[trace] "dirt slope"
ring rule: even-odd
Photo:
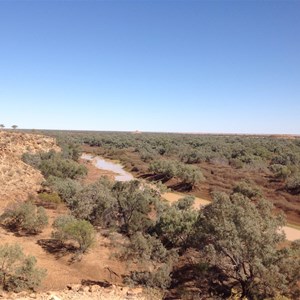
[[[21,158],[22,154],[26,152],[35,153],[43,151],[46,152],[52,149],[56,151],[60,151],[59,147],[56,145],[56,141],[52,138],[43,136],[42,135],[22,133],[9,131],[0,131],[0,187],[1,185],[0,194],[0,208],[2,208],[6,205],[8,201],[19,200],[17,199],[23,200],[27,198],[28,194],[33,193],[38,190],[43,179],[41,173],[30,166],[22,162]]]

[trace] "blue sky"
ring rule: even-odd
[[[53,129],[169,131],[174,132],[281,133],[300,134],[300,1],[86,1],[1,1],[0,7],[0,122],[8,126],[18,124],[20,128],[44,128]]]

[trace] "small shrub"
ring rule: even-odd
[[[273,173],[276,178],[282,179],[286,179],[291,173],[291,171],[287,166],[279,164],[274,164],[270,166],[270,169]]]
[[[49,187],[58,194],[63,201],[67,202],[81,189],[81,185],[79,182],[69,178],[62,178],[53,176],[49,176],[43,185]]]
[[[125,250],[123,254],[123,258],[129,260],[136,260],[140,262],[150,260],[157,262],[162,262],[166,260],[167,256],[167,250],[160,241],[156,238],[149,235],[144,235],[140,232],[138,232],[131,237],[129,246]]]
[[[142,161],[147,162],[149,162],[153,160],[154,159],[154,155],[151,153],[146,151],[142,151],[141,153],[140,151],[140,156]]]
[[[95,231],[92,225],[88,221],[82,220],[78,220],[72,216],[66,215],[65,216],[61,216],[56,219],[53,224],[54,231],[52,233],[52,237],[62,242],[71,241],[78,243],[78,250],[80,253],[84,253],[88,251],[95,242]]]
[[[273,157],[271,161],[271,164],[275,164],[286,165],[289,163],[289,160],[287,156],[281,155],[277,155]]]
[[[243,168],[244,164],[242,160],[241,162],[241,160],[237,158],[234,158],[229,160],[229,164],[234,168],[239,169]]]
[[[194,164],[205,161],[206,160],[205,153],[201,153],[203,152],[192,150],[194,151],[187,151],[183,152],[180,156],[180,160],[185,163],[190,164]]]
[[[46,269],[41,269],[36,267],[36,260],[34,256],[28,256],[24,255],[22,249],[18,244],[13,245],[5,244],[0,246],[0,284],[4,290],[13,291],[18,292],[22,290],[33,290],[40,285],[41,281],[45,277],[46,273]]]
[[[40,193],[39,196],[38,195],[41,205],[46,207],[56,209],[59,205],[63,203],[61,198],[60,197],[57,193]]]
[[[233,189],[234,194],[235,193],[239,193],[251,199],[255,197],[261,196],[261,192],[259,189],[259,188],[247,181],[241,181],[235,185]]]
[[[158,269],[152,272],[148,271],[131,271],[129,276],[125,276],[124,281],[125,284],[136,285],[142,285],[146,287],[157,288],[165,289],[169,287],[171,283],[171,279],[170,274],[172,270],[172,266],[171,265],[166,263],[166,264],[161,265]]]
[[[48,217],[44,208],[42,207],[38,207],[30,202],[22,202],[20,203],[15,203],[6,209],[4,213],[1,216],[1,220],[5,226],[18,231],[23,231],[30,234],[36,234],[42,231],[44,227],[48,224]]]
[[[288,178],[286,182],[286,189],[292,193],[295,194],[300,194],[300,173],[298,173]]]
[[[187,195],[189,196],[186,196],[182,198],[181,198],[174,204],[178,209],[182,210],[191,209],[195,202],[195,197],[193,196]]]
[[[29,165],[37,169],[38,169],[41,162],[41,158],[40,155],[36,154],[24,153],[22,156],[22,158],[23,162],[24,162]]]

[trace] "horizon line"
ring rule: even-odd
[[[3,128],[2,130],[16,131],[20,130],[20,131],[24,130],[25,131],[64,131],[87,132],[114,132],[139,134],[146,133],[155,133],[176,134],[180,134],[203,135],[218,135],[247,136],[273,136],[296,137],[300,137],[300,134],[288,133],[254,133],[224,132],[204,132],[198,131],[200,132],[170,131],[153,131],[131,130],[98,130],[92,129],[94,130],[88,129],[87,130],[81,129],[57,129],[35,128],[19,128],[15,129],[9,128]]]

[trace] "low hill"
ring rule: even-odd
[[[6,205],[7,201],[19,200],[23,200],[27,198],[28,194],[31,194],[38,190],[43,179],[43,177],[39,171],[26,164],[21,160],[22,154],[28,152],[33,153],[42,152],[40,151],[46,152],[51,150],[60,151],[60,149],[57,145],[55,139],[35,134],[23,133],[8,131],[0,131],[0,187],[1,185],[0,194],[0,206],[2,207]]]

